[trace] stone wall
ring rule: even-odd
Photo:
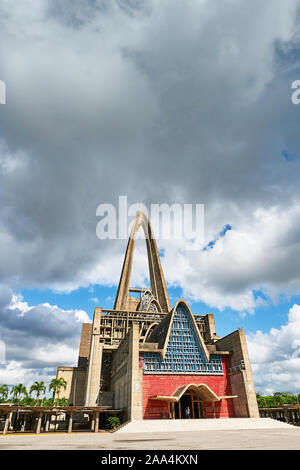
[[[104,344],[100,340],[100,321],[102,310],[101,308],[95,308],[90,341],[89,349],[88,366],[87,375],[84,404],[87,406],[97,406],[99,403],[100,382],[102,361],[102,356]]]
[[[232,371],[229,375],[233,394],[239,396],[234,400],[235,412],[236,417],[259,417],[258,409],[254,385],[251,367],[245,335],[243,329],[239,329],[234,332],[220,339],[215,343],[218,350],[226,350],[231,352],[231,362],[230,366]]]
[[[122,342],[117,350],[113,353],[112,358],[111,392],[113,392],[114,398],[114,409],[125,409],[125,420],[142,419],[142,377],[141,372],[139,369],[139,328],[138,324],[133,324],[124,340]]]
[[[79,351],[78,362],[78,366],[80,367],[87,368],[88,364],[92,334],[92,327],[93,327],[92,323],[83,323],[82,325],[81,338]]]
[[[67,383],[66,391],[62,389],[59,395],[60,398],[67,398],[70,405],[75,405],[80,406],[84,405],[84,401],[86,381],[86,370],[76,367],[67,367],[59,366],[57,372],[57,378],[63,378]]]

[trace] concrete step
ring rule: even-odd
[[[132,433],[155,432],[166,432],[170,433],[174,432],[191,431],[214,430],[257,429],[276,429],[285,428],[291,429],[292,425],[269,418],[222,418],[220,419],[180,419],[170,420],[166,419],[160,420],[150,420],[132,421],[127,424],[118,430],[117,433]]]

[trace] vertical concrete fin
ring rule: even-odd
[[[248,417],[255,418],[259,416],[254,384],[245,335],[243,329],[239,329],[216,341],[217,350],[225,350],[230,351],[231,366],[229,374],[232,391],[233,395],[237,395],[237,399],[234,399],[235,417]]]
[[[86,377],[85,402],[85,406],[97,406],[99,397],[101,375],[102,359],[104,342],[100,342],[100,320],[102,309],[97,307],[95,309],[92,330],[92,334],[90,346],[89,358],[89,362]]]
[[[140,211],[137,214],[128,242],[125,256],[114,307],[115,310],[127,310],[127,306],[132,268],[133,258],[135,245],[136,235],[140,227],[142,227],[145,235],[147,250],[148,262],[151,286],[152,292],[158,301],[163,311],[168,312],[171,310],[170,302],[164,276],[156,243],[150,222],[147,216],[144,212]]]

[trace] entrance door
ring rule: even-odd
[[[198,402],[194,401],[193,402],[193,416],[195,419],[199,419],[200,418],[199,411],[199,406]]]
[[[181,410],[181,418],[187,418],[186,413],[189,408],[189,417],[192,418],[193,416],[193,410],[192,397],[190,393],[187,393],[182,396],[180,400]]]
[[[200,414],[199,418],[205,418],[204,408],[204,404],[201,400],[198,404],[199,408],[199,412]]]
[[[181,398],[179,402],[175,404],[175,418],[183,418],[182,419],[186,418],[186,409],[189,408],[190,410],[190,418],[198,419],[205,418],[204,407],[203,401],[199,397],[196,393],[190,392],[186,392]]]
[[[193,413],[193,417],[197,419],[203,418],[205,417],[204,412],[204,406],[203,401],[201,401],[197,395],[193,395],[192,397]]]
[[[194,418],[199,419],[203,418],[205,417],[204,412],[204,407],[203,402],[197,399],[198,400],[193,401],[194,417]]]

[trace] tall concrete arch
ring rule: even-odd
[[[152,293],[161,306],[163,312],[169,312],[171,308],[170,302],[164,276],[157,247],[150,221],[147,216],[143,211],[138,211],[128,242],[122,270],[117,293],[114,308],[116,310],[128,310],[129,291],[135,245],[136,235],[140,227],[144,230],[147,249],[148,263],[151,286]]]

